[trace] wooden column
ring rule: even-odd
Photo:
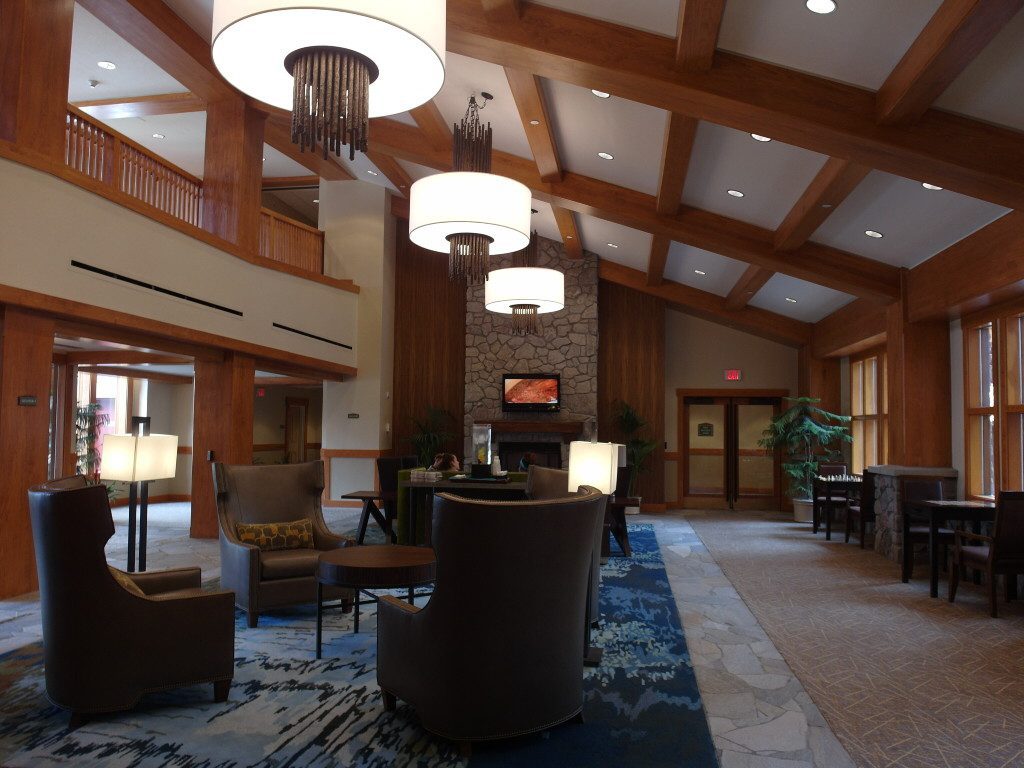
[[[226,353],[224,359],[215,361],[196,359],[195,364],[192,484],[192,513],[191,536],[198,538],[215,538],[219,535],[212,479],[212,468],[207,456],[212,451],[214,460],[232,464],[250,464],[252,460],[253,434],[253,411],[255,368],[253,358],[233,353]]]
[[[841,405],[841,380],[840,357],[815,357],[810,345],[805,345],[799,349],[798,363],[799,367],[798,378],[799,395],[820,398],[819,407],[834,413],[840,413]]]
[[[259,221],[261,198],[263,145],[266,114],[255,109],[240,97],[210,102],[207,106],[204,176],[203,225],[205,229],[254,253],[258,251]]]
[[[56,161],[63,161],[74,5],[74,0],[3,0],[0,23],[0,138],[17,143],[22,150],[42,155]]]
[[[908,322],[905,283],[904,279],[903,299],[888,307],[887,340],[887,372],[889,440],[889,463],[910,466],[951,466],[951,390],[948,321],[944,319]]]
[[[0,454],[3,458],[4,476],[0,491],[0,599],[37,590],[37,582],[27,496],[28,487],[47,480],[49,404],[53,342],[55,325],[52,320],[10,307],[2,310],[2,325],[0,329]],[[18,405],[18,398],[24,396],[35,397],[35,405]]]

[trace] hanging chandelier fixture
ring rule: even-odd
[[[292,110],[292,139],[302,151],[320,148],[325,159],[331,151],[340,157],[343,145],[349,146],[349,159],[354,159],[356,150],[366,152],[369,118],[405,112],[434,98],[444,81],[445,0],[317,0],[316,5],[272,0],[213,0],[212,57],[219,72],[229,83],[247,95],[272,106]]]
[[[449,254],[449,278],[465,279],[468,284],[478,284],[487,280],[488,256],[521,250],[529,243],[531,194],[526,185],[491,172],[491,126],[482,124],[475,96],[471,96],[465,116],[454,128],[452,165],[454,171],[426,177],[415,182],[410,189],[410,240],[424,249]],[[493,97],[482,93],[485,103]]]
[[[512,267],[491,271],[485,286],[485,306],[487,310],[501,314],[511,314],[511,334],[516,335],[538,334],[539,330],[539,315],[564,309],[564,274],[556,270],[537,267],[537,232],[533,231],[528,247],[512,256]]]

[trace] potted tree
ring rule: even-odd
[[[798,397],[785,399],[792,405],[773,420],[759,441],[759,445],[767,449],[784,451],[782,467],[789,480],[788,494],[793,501],[794,519],[798,522],[808,522],[812,521],[813,499],[813,483],[820,463],[829,463],[840,457],[842,444],[852,442],[849,430],[850,417],[832,413],[818,407],[819,398]]]
[[[646,468],[645,464],[649,456],[653,453],[657,446],[657,442],[642,437],[640,433],[648,424],[629,403],[622,401],[615,401],[613,417],[615,428],[626,447],[627,465],[629,469],[629,493],[631,497],[636,496],[639,474]],[[626,508],[625,513],[630,514],[639,514],[639,506]]]
[[[446,410],[433,407],[428,407],[425,417],[421,419],[412,418],[416,429],[409,439],[420,466],[426,468],[430,467],[435,457],[452,438],[453,434],[446,429],[452,418],[451,414]]]

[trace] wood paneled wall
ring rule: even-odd
[[[665,376],[665,304],[663,300],[601,279],[599,284],[598,405],[599,439],[603,441],[619,441],[622,437],[615,432],[612,419],[613,405],[616,400],[628,401],[649,424],[645,435],[657,443],[657,448],[647,462],[647,469],[640,475],[639,492],[646,504],[664,504]]]
[[[37,582],[27,496],[27,488],[47,480],[49,405],[53,341],[55,325],[52,319],[8,307],[1,310],[0,331],[0,454],[3,458],[3,481],[0,488],[0,599],[32,591],[37,588]],[[19,396],[35,396],[35,405],[17,405]]]
[[[448,279],[448,256],[420,249],[408,240],[408,220],[396,219],[395,341],[392,448],[398,455],[411,453],[410,436],[414,431],[413,418],[421,418],[430,406],[450,411],[453,417],[449,427],[453,437],[450,450],[461,456],[465,379],[465,355],[466,289],[459,283]]]
[[[820,407],[835,413],[841,413],[841,372],[840,357],[814,357],[812,345],[805,345],[799,351],[799,390],[798,395],[818,398]]]

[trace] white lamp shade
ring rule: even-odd
[[[485,284],[485,308],[490,311],[505,314],[512,314],[514,305],[530,304],[537,306],[538,314],[555,312],[564,308],[564,274],[556,270],[532,267],[516,267],[495,270],[491,271]]]
[[[217,68],[227,81],[244,93],[270,105],[291,110],[293,94],[293,78],[283,65],[287,55],[302,48],[327,46],[354,50],[374,62],[380,75],[369,87],[369,114],[370,118],[403,112],[427,102],[439,92],[444,80],[446,12],[445,0],[319,0],[314,3],[271,0],[213,0],[212,55]]]
[[[607,494],[613,493],[616,485],[620,445],[611,443],[594,443],[583,441],[572,441],[569,450],[569,489],[575,489],[582,485],[592,486]]]
[[[131,434],[105,434],[102,441],[101,479],[128,482],[156,480],[174,477],[176,470],[178,437],[174,435],[153,434],[146,436],[139,436]]]
[[[492,238],[489,253],[493,255],[515,252],[526,247],[530,239],[531,213],[531,192],[525,185],[511,179],[490,173],[464,172],[450,172],[425,177],[412,184],[410,195],[410,240],[422,248],[443,253],[451,251],[447,236],[460,233],[476,233]]]
[[[102,435],[102,442],[101,479],[128,482],[134,482],[135,448],[136,436],[131,434],[108,434]]]

